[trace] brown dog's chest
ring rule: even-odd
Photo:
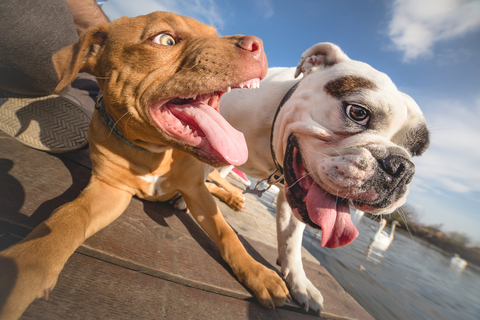
[[[122,189],[126,189],[131,193],[142,199],[153,201],[167,201],[175,197],[185,189],[187,184],[190,185],[194,182],[203,183],[204,177],[204,166],[192,157],[171,149],[166,151],[158,165],[154,170],[152,166],[156,161],[146,164],[141,160],[141,164],[130,162],[127,168],[120,166],[113,170],[102,170],[102,180],[107,180],[109,184]]]
[[[155,153],[138,150],[126,145],[123,141],[111,134],[98,117],[94,114],[89,130],[90,155],[92,162],[94,175],[110,185],[146,200],[153,201],[168,201],[176,196],[190,185],[197,183],[204,183],[205,176],[204,171],[204,164],[187,154],[171,148],[162,153]]]
[[[204,179],[204,165],[193,158],[174,149],[171,149],[165,152],[162,160],[156,170],[152,170],[147,166],[143,166],[131,170],[132,187],[134,187],[136,196],[143,199],[151,201],[167,201],[175,197],[184,190],[187,184],[191,184],[192,182],[203,183]]]

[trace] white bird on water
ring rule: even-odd
[[[450,259],[450,265],[454,267],[456,267],[460,269],[465,269],[468,264],[464,259],[461,259],[459,255],[455,253]]]
[[[386,251],[392,242],[394,238],[394,234],[396,226],[401,224],[399,222],[394,219],[391,224],[392,226],[390,234],[386,233],[388,232],[383,231],[386,225],[386,221],[385,219],[381,219],[379,223],[380,224],[379,228],[373,238],[373,240],[370,245],[370,246],[374,247],[379,250],[384,251]]]

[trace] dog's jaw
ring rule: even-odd
[[[292,134],[289,139],[289,143],[285,155],[284,161],[286,198],[297,218],[312,227],[322,229],[322,235],[321,246],[324,247],[334,248],[344,246],[352,242],[359,234],[351,220],[348,200],[340,197],[336,197],[323,190],[307,171],[303,164],[296,140]]]
[[[258,88],[260,79],[256,78],[235,85],[229,86],[223,90],[208,94],[181,96],[171,99],[159,101],[150,105],[148,110],[151,118],[161,132],[165,133],[171,138],[180,143],[194,148],[193,151],[204,157],[212,158],[213,162],[222,164],[241,165],[248,159],[248,151],[243,134],[233,128],[219,113],[219,101],[222,95],[233,88]]]
[[[358,236],[358,232],[351,220],[349,204],[358,209],[373,214],[389,214],[404,203],[408,192],[408,185],[414,172],[406,170],[400,173],[398,177],[393,173],[387,173],[385,168],[380,168],[379,160],[372,156],[371,151],[361,147],[346,149],[342,155],[337,149],[337,154],[332,155],[324,152],[310,155],[305,160],[301,151],[305,149],[305,141],[298,139],[292,134],[289,138],[285,153],[284,164],[286,198],[298,219],[312,227],[322,229],[322,237],[321,246],[334,248],[347,245]],[[307,159],[313,160],[313,163],[308,163]]]

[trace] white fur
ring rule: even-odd
[[[160,196],[164,195],[164,193],[161,188],[161,184],[164,180],[168,179],[167,178],[155,175],[147,175],[143,176],[138,177],[149,184],[150,182],[150,186],[148,195],[152,197],[156,196]]]
[[[374,174],[370,165],[352,170],[343,169],[360,160],[369,164],[376,161],[373,157],[365,155],[360,147],[350,151],[354,147],[366,142],[387,147],[396,145],[392,141],[392,137],[405,125],[408,113],[414,112],[418,119],[423,119],[420,110],[413,100],[399,91],[388,76],[361,62],[350,59],[334,44],[320,43],[305,51],[297,68],[270,68],[267,77],[262,81],[260,90],[235,90],[223,96],[221,103],[221,113],[231,125],[244,134],[248,147],[249,157],[246,163],[239,168],[248,175],[258,179],[265,179],[276,169],[270,152],[270,133],[274,116],[281,101],[289,89],[298,81],[295,77],[303,73],[303,77],[297,89],[281,110],[275,123],[273,145],[278,163],[283,164],[285,150],[291,133],[295,133],[302,149],[302,157],[309,172],[316,175],[315,181],[327,181],[320,186],[327,191],[332,189],[336,192],[355,192],[357,187],[359,195],[361,182],[369,179]],[[306,276],[302,266],[301,253],[302,238],[305,225],[296,219],[285,198],[283,185],[277,185],[280,189],[277,202],[277,227],[279,262],[292,296],[307,309],[319,311],[323,304],[323,297]],[[389,115],[387,124],[378,132],[339,138],[336,133],[343,129],[345,114],[340,111],[341,102],[326,93],[323,88],[329,81],[352,74],[367,78],[377,86],[379,90],[368,90],[350,98],[368,105]],[[394,209],[405,200],[402,198],[393,205]],[[335,158],[337,150],[342,150],[343,154]],[[392,208],[380,209],[378,213],[384,213]],[[335,148],[326,148],[333,143]],[[409,155],[405,150],[405,155],[408,159]],[[329,179],[329,174],[333,177],[341,177]]]

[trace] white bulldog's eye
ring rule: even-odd
[[[346,109],[346,113],[347,115],[350,119],[358,124],[363,125],[367,125],[368,122],[370,118],[370,111],[367,109],[361,106],[357,105],[347,105]]]
[[[156,36],[151,40],[155,43],[157,43],[161,45],[170,46],[174,46],[176,43],[175,39],[170,35],[168,34],[160,34]]]

